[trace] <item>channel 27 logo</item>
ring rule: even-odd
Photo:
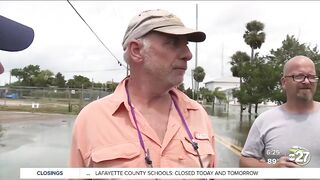
[[[298,146],[294,146],[289,149],[289,154],[288,156],[290,161],[292,161],[301,166],[305,166],[306,165],[310,162],[311,158],[311,155],[309,151],[305,148]]]

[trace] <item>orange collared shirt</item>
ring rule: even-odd
[[[143,149],[140,144],[136,127],[130,111],[125,90],[125,80],[119,84],[114,93],[89,104],[80,112],[75,122],[72,137],[71,151],[69,165],[71,167],[90,167],[139,168],[148,167],[145,162],[145,158]],[[172,167],[179,168],[185,167],[196,168],[200,166],[197,154],[190,143],[184,139],[189,137],[177,111],[172,102],[166,133],[162,143],[156,133],[149,125],[146,119],[143,118],[142,114],[136,111],[136,116],[145,146],[149,151],[153,163],[153,167],[162,168],[160,167],[168,168]],[[201,105],[187,97],[185,94],[175,88],[171,90],[176,97],[180,109],[187,122],[189,128],[195,140],[199,146],[199,153],[203,163],[204,167],[213,167],[215,162],[214,136],[212,126],[209,118],[206,112]]]

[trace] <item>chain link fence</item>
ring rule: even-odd
[[[14,110],[36,112],[43,112],[64,113],[68,113],[77,114],[84,106],[93,101],[97,99],[101,98],[112,93],[102,88],[93,88],[89,89],[75,88],[67,88],[45,87],[0,87],[0,110]]]

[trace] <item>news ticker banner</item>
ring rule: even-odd
[[[320,168],[20,168],[20,179],[112,179],[116,178],[123,179],[191,179],[273,179],[277,178],[284,179],[305,179],[303,178],[312,179],[320,179]]]

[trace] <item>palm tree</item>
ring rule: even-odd
[[[263,32],[264,28],[264,24],[256,20],[254,20],[252,21],[247,23],[246,26],[246,30],[244,35],[243,36],[244,39],[246,44],[248,44],[251,48],[251,59],[249,60],[253,61],[254,51],[254,50],[258,48],[260,49],[261,45],[264,43],[266,34]],[[251,114],[251,104],[249,104],[248,112]],[[257,104],[256,105],[257,107]]]
[[[193,77],[197,84],[195,90],[197,93],[198,91],[198,86],[199,82],[202,82],[206,74],[204,70],[201,66],[197,66],[193,71]]]
[[[212,100],[213,101],[212,106],[212,112],[214,116],[214,111],[215,99],[218,99],[219,101],[224,100],[226,100],[226,94],[222,91],[220,91],[221,88],[220,87],[216,87],[214,91],[212,91],[211,96],[213,97]]]
[[[260,49],[261,45],[264,43],[266,34],[263,32],[264,28],[264,24],[258,21],[254,20],[246,24],[246,30],[244,35],[243,36],[244,39],[247,45],[248,44],[251,48],[251,60],[253,60],[254,50],[258,48]]]

